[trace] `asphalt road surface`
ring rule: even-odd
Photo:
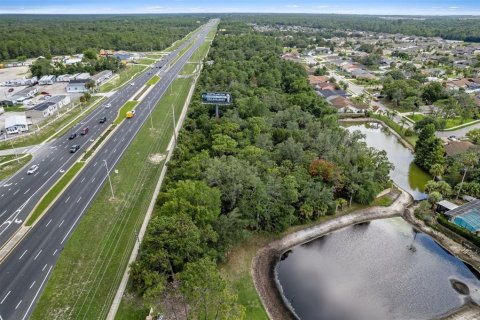
[[[0,236],[3,241],[8,238],[21,223],[40,197],[61,175],[61,171],[65,171],[81,156],[83,152],[69,153],[70,145],[80,144],[82,151],[92,143],[90,139],[99,135],[116,116],[119,108],[156,73],[161,74],[161,79],[137,107],[135,116],[119,126],[116,131],[88,162],[83,170],[35,226],[0,265],[0,320],[15,319],[28,319],[39,297],[66,242],[107,178],[107,167],[111,172],[119,160],[157,103],[194,52],[202,43],[216,21],[210,21],[193,35],[189,40],[149,70],[132,81],[133,85],[128,84],[103,104],[111,103],[111,108],[100,107],[85,119],[84,123],[78,125],[63,137],[58,139],[39,152],[32,163],[40,166],[36,174],[31,175],[21,172],[4,183],[0,188],[0,218],[3,223],[0,228]],[[71,141],[67,139],[71,132],[77,132],[84,127],[89,127],[90,131],[87,135],[78,137]],[[189,45],[194,40],[193,46],[171,67],[164,67],[175,58],[181,50]],[[99,124],[98,119],[105,115],[109,121],[105,124]]]

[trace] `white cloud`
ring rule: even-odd
[[[296,5],[288,5],[285,7],[292,8],[299,8],[302,6]]]

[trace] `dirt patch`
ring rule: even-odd
[[[166,157],[165,155],[161,154],[153,154],[148,157],[149,162],[153,163],[154,164],[160,164]]]

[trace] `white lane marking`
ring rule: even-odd
[[[47,265],[46,263],[42,269],[43,272],[44,270],[47,266]]]
[[[41,249],[34,258],[35,261],[41,253],[42,251]]]
[[[65,201],[66,204],[69,200],[70,198],[70,195]]]
[[[53,266],[50,266],[50,267],[45,277],[40,285],[38,290],[37,291],[25,313],[22,319],[23,320],[25,320],[27,317],[31,308],[36,300],[36,299],[42,288],[49,275],[51,271]]]
[[[1,217],[5,214],[7,210],[5,210],[0,214],[0,218]]]
[[[19,190],[15,191],[13,195],[15,195],[21,190],[17,189]]]
[[[1,197],[4,197],[4,194],[2,194]]]
[[[97,164],[97,163],[96,161],[93,166],[94,168]]]
[[[42,175],[45,176],[48,174],[48,171],[44,173],[46,174]]]
[[[91,181],[92,184],[95,180],[95,176]]]
[[[33,281],[32,284],[31,284],[29,289],[30,289],[35,285],[36,281]]]
[[[58,249],[57,249],[53,252],[52,256],[53,254],[53,256],[57,253]]]
[[[48,226],[52,221],[52,219],[50,219],[48,223],[47,223],[45,227],[49,227]]]
[[[16,311],[22,302],[22,300],[20,300],[16,306],[15,309]]]
[[[113,153],[116,153],[116,149],[117,151],[116,147],[113,151]]]
[[[24,180],[24,177],[22,177],[21,180]]]
[[[82,184],[85,179],[85,177],[83,177],[81,181]]]
[[[62,159],[61,157],[59,161],[61,161],[65,158],[63,156]]]
[[[79,197],[77,201],[77,203],[79,203],[82,197]],[[0,217],[1,217],[1,216],[0,215]]]
[[[30,188],[26,190],[24,194],[25,196],[30,190]]]
[[[4,304],[3,303],[9,295],[11,292],[10,290],[1,301],[0,304]]]
[[[58,227],[59,229],[61,226],[64,222],[64,220],[62,220]]]
[[[28,250],[27,248],[20,257],[19,260],[21,260]]]
[[[16,186],[18,183],[13,184]]]

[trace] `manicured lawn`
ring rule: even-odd
[[[150,54],[145,56],[148,58],[153,59],[159,59],[163,57],[165,55],[161,54]]]
[[[19,155],[19,160],[10,162],[7,164],[1,164],[7,161],[15,159],[15,155],[10,155],[6,156],[0,157],[0,181],[4,180],[15,174],[29,162],[31,161],[32,157],[32,155],[28,155],[24,157],[24,155]]]
[[[147,82],[148,83],[146,84],[151,86],[156,84],[160,79],[161,78],[157,75],[155,75]]]
[[[470,118],[463,120],[462,119],[458,117],[459,118],[447,119],[446,120],[446,125],[445,129],[449,129],[455,127],[464,125],[468,125],[469,122],[476,121],[476,119]],[[408,115],[408,119],[409,118],[415,122],[419,122],[426,117],[422,114],[416,114],[412,115]]]
[[[64,114],[61,117],[42,128],[40,131],[35,134],[27,135],[18,138],[13,141],[14,147],[22,147],[39,144],[44,141],[48,138],[54,135],[58,136],[62,134],[84,118],[91,112],[93,111],[99,102],[100,97],[93,97],[91,101],[88,104],[89,108],[85,113],[80,116],[79,115],[87,108],[87,104],[82,106],[78,106]],[[10,142],[2,142],[0,145],[0,150],[10,149],[12,147]],[[71,121],[74,122],[65,130],[58,132],[60,130]]]
[[[104,84],[100,87],[100,92],[108,92],[112,90],[117,89],[124,84],[133,78],[134,78],[147,68],[146,66],[136,65],[128,65],[124,70],[120,71],[120,72],[117,77],[108,82]]]
[[[63,191],[64,189],[72,179],[79,171],[85,163],[81,162],[77,162],[63,175],[61,179],[57,181],[57,182],[40,201],[31,214],[28,219],[26,223],[27,226],[31,226]]]
[[[125,119],[126,115],[127,112],[134,109],[137,105],[140,102],[136,101],[129,101],[125,103],[119,111],[117,118],[112,123],[117,125],[119,124]]]
[[[127,264],[132,249],[136,240],[136,234],[139,230],[164,164],[164,159],[156,163],[149,158],[153,155],[165,155],[174,129],[171,119],[171,107],[174,106],[177,119],[180,115],[192,81],[191,79],[176,79],[173,84],[173,90],[165,95],[152,113],[154,128],[150,128],[150,121],[147,121],[114,169],[119,171],[111,176],[116,198],[112,199],[109,185],[105,184],[67,243],[48,283],[30,319],[104,319],[108,312],[115,293]],[[140,306],[138,311],[128,305],[123,304],[116,318],[123,319],[144,319],[145,308]]]
[[[190,61],[195,62],[199,62],[204,59],[210,47],[210,43],[203,43],[197,50],[192,56],[190,59]]]

